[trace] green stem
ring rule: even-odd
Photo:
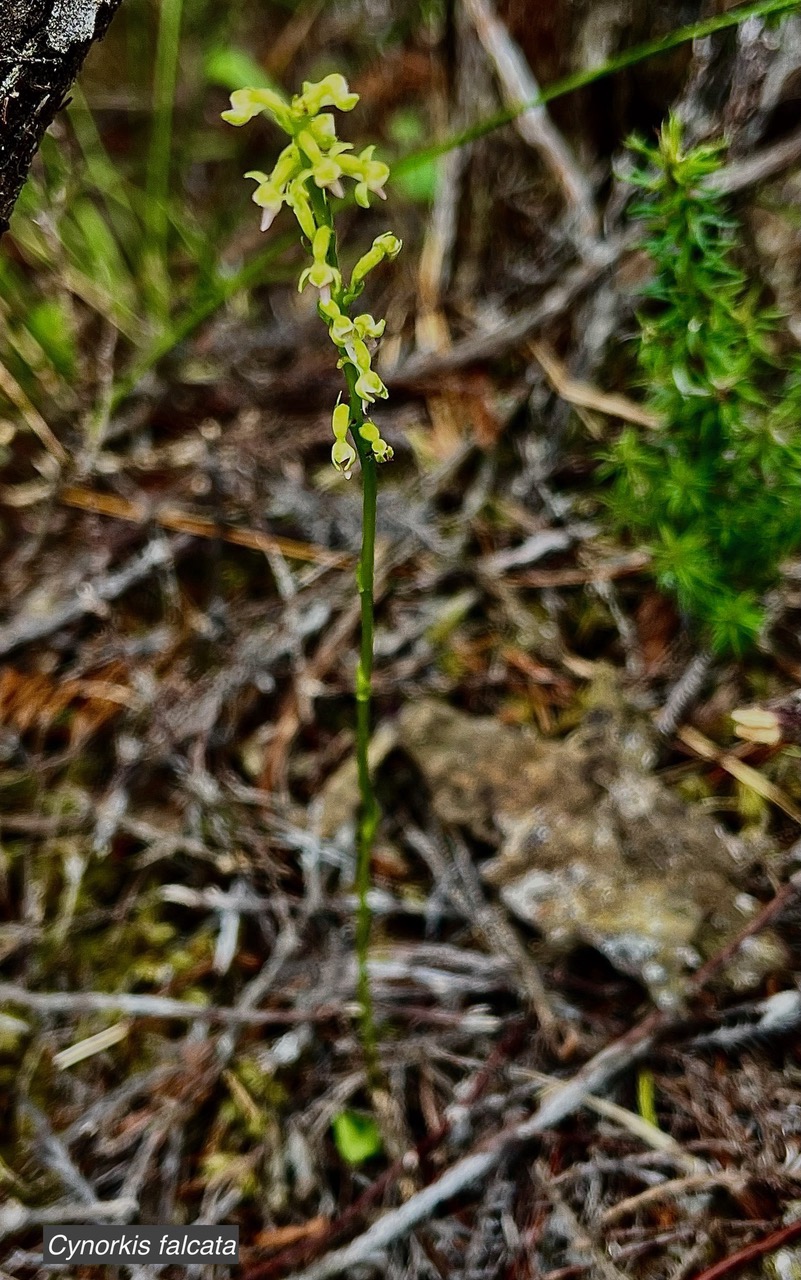
[[[358,995],[361,1008],[363,1041],[371,1083],[375,1083],[377,1075],[376,1031],[368,971],[368,960],[371,925],[371,913],[368,900],[372,851],[379,819],[379,809],[370,773],[369,750],[371,735],[372,683],[374,640],[374,579],[377,500],[377,466],[369,446],[359,435],[358,427],[364,421],[361,403],[354,390],[357,372],[348,364],[344,369],[348,385],[352,420],[358,425],[353,433],[361,463],[363,495],[361,548],[357,571],[357,581],[361,610],[360,651],[356,677],[357,743],[357,769],[361,804],[358,828],[356,886],[358,901],[356,948],[358,968]]]
[[[352,436],[360,461],[363,494],[361,544],[356,576],[360,602],[360,641],[355,690],[357,742],[356,746],[360,809],[357,836],[356,890],[358,903],[356,924],[357,992],[360,1008],[361,1033],[369,1085],[372,1090],[380,1081],[375,1020],[368,968],[369,947],[372,919],[368,899],[372,853],[380,814],[370,771],[369,750],[371,735],[374,634],[374,588],[377,499],[377,466],[369,443],[362,438],[359,429],[365,421],[362,403],[355,389],[359,371],[351,364],[345,362],[343,370],[348,389]],[[335,230],[329,204],[324,192],[309,184],[317,224],[331,227],[332,234],[328,255],[329,264],[340,270]]]

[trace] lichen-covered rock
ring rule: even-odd
[[[549,942],[566,951],[582,942],[600,950],[616,968],[640,978],[660,1004],[672,1003],[683,975],[740,929],[757,906],[739,885],[748,853],[697,807],[689,805],[654,774],[656,739],[649,717],[625,703],[610,677],[597,683],[581,726],[563,741],[543,740],[532,731],[506,726],[493,719],[472,717],[431,699],[406,706],[398,720],[398,741],[424,775],[435,812],[442,822],[466,827],[475,837],[498,848],[498,854],[485,864],[482,873],[514,915],[537,927]],[[734,985],[749,986],[764,968],[782,960],[774,938],[755,939],[727,976]]]

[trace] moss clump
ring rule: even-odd
[[[607,502],[615,525],[651,547],[658,584],[675,595],[684,614],[714,651],[739,655],[753,643],[764,621],[763,594],[778,581],[780,561],[801,541],[798,501],[801,485],[801,361],[777,355],[778,316],[761,307],[736,259],[740,227],[727,213],[725,199],[708,180],[722,165],[722,143],[684,150],[679,121],[670,117],[655,148],[635,139],[630,145],[646,162],[630,179],[644,194],[634,211],[647,228],[644,244],[656,271],[645,291],[648,303],[640,318],[639,362],[650,405],[663,424],[655,430],[625,429],[606,458],[606,472],[613,480]]]

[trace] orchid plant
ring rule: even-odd
[[[357,760],[361,807],[358,831],[356,884],[359,903],[356,936],[363,1038],[371,1075],[375,1072],[376,1044],[367,966],[371,919],[367,900],[371,856],[379,815],[368,762],[371,715],[374,623],[374,578],[378,464],[390,460],[393,452],[370,415],[375,401],[388,398],[387,388],[372,365],[372,345],[383,333],[386,322],[367,313],[351,314],[371,271],[399,254],[402,242],[390,232],[379,235],[344,280],[330,200],[345,197],[345,179],[353,181],[355,203],[369,209],[372,196],[384,199],[389,167],[375,158],[372,144],[356,154],[352,145],[337,138],[335,117],[326,107],[350,112],[359,100],[342,75],[334,73],[315,83],[305,82],[301,93],[288,100],[274,90],[264,88],[235,90],[223,119],[238,127],[266,113],[290,139],[269,173],[254,170],[245,175],[257,183],[252,199],[262,209],[261,230],[267,231],[285,204],[293,213],[312,259],[297,282],[299,292],[310,286],[318,292],[318,312],[337,351],[347,394],[333,409],[332,424],[334,439],[331,454],[334,467],[349,478],[358,461],[363,479],[362,534],[357,580],[361,606],[360,653],[356,676],[357,730]]]

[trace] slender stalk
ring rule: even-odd
[[[372,852],[380,814],[370,771],[369,750],[371,735],[374,640],[374,592],[377,501],[377,466],[369,444],[362,437],[359,430],[365,420],[362,402],[355,389],[358,373],[352,364],[347,363],[342,367],[348,390],[352,437],[359,456],[362,480],[362,520],[360,552],[356,574],[360,603],[360,643],[355,685],[357,742],[356,747],[360,808],[357,835],[357,861],[355,883],[358,904],[356,921],[357,993],[361,1009],[361,1033],[370,1087],[374,1087],[379,1079],[376,1030],[368,967],[369,944],[372,920],[368,898]],[[329,203],[324,192],[312,185],[311,196],[318,223],[330,227],[332,234],[328,255],[329,263],[340,271],[336,234]]]
[[[358,968],[358,995],[361,1007],[362,1034],[368,1069],[374,1084],[377,1071],[376,1032],[368,970],[368,959],[371,919],[368,897],[372,851],[379,819],[379,809],[373,786],[369,762],[369,748],[371,733],[373,655],[374,651],[374,582],[377,497],[377,467],[368,445],[361,438],[357,429],[354,433],[362,471],[362,531],[360,555],[357,570],[357,580],[361,609],[360,651],[356,675],[357,736],[357,765],[361,806],[358,826],[356,886],[358,905],[356,929],[356,949]],[[357,375],[351,365],[345,371],[353,420],[358,424],[363,420],[361,403],[353,388]]]

